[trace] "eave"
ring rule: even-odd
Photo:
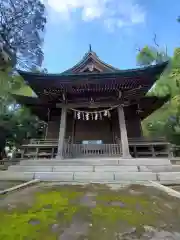
[[[103,91],[108,90],[106,91],[117,89],[121,90],[124,89],[131,89],[140,87],[144,87],[144,95],[150,89],[159,77],[164,70],[168,63],[169,62],[164,62],[164,63],[142,68],[126,70],[120,70],[115,72],[103,73],[105,72],[99,73],[87,73],[65,74],[48,74],[34,73],[19,71],[20,74],[29,85],[34,91],[39,96],[43,95],[45,91],[50,90],[57,91],[57,94],[61,95],[63,93],[70,93],[70,94],[89,91]]]
[[[169,94],[168,96],[162,97],[151,96],[147,96],[141,99],[139,103],[140,113],[139,113],[141,120],[143,120],[149,116],[154,112],[159,109],[168,101],[169,101],[170,97]]]
[[[48,109],[52,109],[50,108],[57,107],[47,102],[45,102],[38,98],[34,97],[23,96],[21,95],[12,94],[13,98],[20,104],[26,106],[32,113],[33,114],[37,116],[42,120],[47,121],[48,117]]]

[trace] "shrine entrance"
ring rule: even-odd
[[[96,141],[101,140],[103,144],[104,143],[108,144],[109,143],[113,143],[113,136],[111,126],[111,120],[107,118],[108,119],[98,120],[88,120],[90,121],[82,120],[76,120],[75,123],[74,142],[75,143],[83,143],[83,141],[87,141],[91,144],[95,144]]]

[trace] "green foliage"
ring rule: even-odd
[[[142,124],[144,135],[154,137],[166,137],[168,141],[172,142],[176,144],[180,144],[180,48],[176,48],[174,52],[174,56],[170,59],[169,64],[167,68],[156,83],[148,94],[148,95],[163,96],[170,95],[171,97],[170,101],[166,103],[163,107],[155,112],[150,116],[144,120]],[[150,57],[144,60],[144,52],[138,54],[138,59],[139,63],[144,64],[142,65],[151,64],[155,60],[154,57],[154,50],[151,53],[150,48],[146,47],[145,51],[150,51],[149,54]]]
[[[141,66],[146,66],[150,65],[154,63],[160,63],[164,61],[166,61],[170,58],[168,58],[166,53],[163,51],[159,51],[155,48],[150,46],[145,46],[145,47],[141,49],[137,56],[137,64]]]
[[[3,49],[3,53],[15,59],[14,62],[17,68],[28,69],[38,68],[41,66],[43,58],[42,46],[43,40],[43,35],[45,28],[46,20],[45,7],[40,0],[19,0],[15,1],[9,0],[0,0],[0,44]],[[36,117],[32,116],[29,111],[22,107],[17,105],[15,101],[12,97],[11,93],[19,93],[22,95],[32,95],[32,91],[29,87],[25,86],[20,76],[15,73],[15,69],[13,64],[5,66],[1,66],[0,77],[0,128],[4,129],[6,140],[14,145],[20,144],[25,138],[32,136],[37,136],[38,131],[37,129],[42,125]],[[5,143],[2,136],[0,144],[0,156]]]
[[[19,75],[15,74],[11,75],[11,69],[9,69],[5,72],[0,71],[0,100],[1,98],[0,105],[0,126],[4,131],[5,135],[3,134],[6,137],[1,138],[0,147],[0,152],[2,152],[6,141],[8,145],[13,146],[17,146],[21,144],[23,140],[27,139],[31,137],[33,138],[40,137],[43,133],[44,129],[44,125],[37,117],[32,115],[29,110],[22,106],[19,106],[12,97],[11,93],[20,93],[23,95],[32,95],[32,90],[24,84],[23,80]]]
[[[17,90],[13,91],[12,93],[16,95],[20,95],[30,97],[34,96],[33,95],[33,91],[30,87],[25,85],[26,86],[23,86]]]
[[[0,0],[0,42],[5,45],[6,49],[10,50],[16,57],[17,66],[23,68],[31,68],[35,66],[40,66],[42,62],[43,58],[43,53],[41,47],[43,40],[43,35],[46,23],[45,8],[41,1],[37,0],[19,0],[15,1],[9,0]]]

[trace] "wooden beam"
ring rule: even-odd
[[[122,100],[113,101],[101,102],[95,102],[92,104],[91,104],[88,102],[69,103],[66,104],[62,103],[58,103],[56,104],[56,108],[61,108],[65,106],[68,108],[81,108],[88,107],[89,109],[105,107],[106,108],[113,107],[117,105],[117,106],[120,105],[124,105],[122,106],[127,107],[131,105],[135,105],[138,104],[138,98],[136,101],[132,101],[124,100],[120,99]]]
[[[122,104],[122,101],[115,101],[117,102],[112,102],[102,103],[98,102],[100,103],[97,102],[91,105],[90,104],[89,102],[82,102],[74,103],[70,104],[72,103],[67,103],[66,106],[68,108],[82,108],[87,107],[91,109],[96,108],[105,107],[109,108],[107,107],[114,107],[112,106]],[[60,103],[57,103],[56,106],[56,108],[60,108],[64,107],[64,104]]]

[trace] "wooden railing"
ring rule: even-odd
[[[128,140],[130,144],[137,143],[146,143],[151,142],[155,143],[162,142],[166,142],[166,139],[164,138],[152,138],[140,137],[138,138],[128,138]],[[50,144],[57,145],[58,143],[58,139],[31,139],[28,143],[24,143],[24,145],[43,145],[41,144],[48,145],[52,145]],[[65,142],[68,142],[67,138],[66,140],[65,138]],[[117,141],[120,142],[120,139]]]
[[[141,137],[137,138],[128,138],[128,140],[130,144],[137,143],[146,143],[150,142],[153,143],[151,142],[156,143],[162,142],[161,143],[167,142],[165,138],[161,137],[160,139],[160,137],[158,138],[144,137]]]
[[[27,144],[34,145],[38,145],[45,144],[43,145],[56,144],[57,145],[58,144],[58,140],[56,139],[31,139],[29,143]]]
[[[97,156],[95,157],[102,156],[120,156],[121,154],[121,146],[118,144],[66,144],[68,143],[64,144],[64,149],[63,154],[65,158],[72,158],[81,157],[85,157],[90,156],[88,157]]]
[[[116,143],[108,144],[81,144],[81,142],[77,143],[70,143],[66,138],[65,140],[63,154],[65,158],[71,158],[91,156],[121,156],[121,142],[119,139]],[[129,147],[131,155],[136,158],[139,157],[165,157],[170,155],[169,145],[164,138],[153,139],[151,138],[129,138]],[[23,145],[20,152],[18,158],[55,158],[57,154],[58,144],[58,139],[33,139],[28,143]]]

